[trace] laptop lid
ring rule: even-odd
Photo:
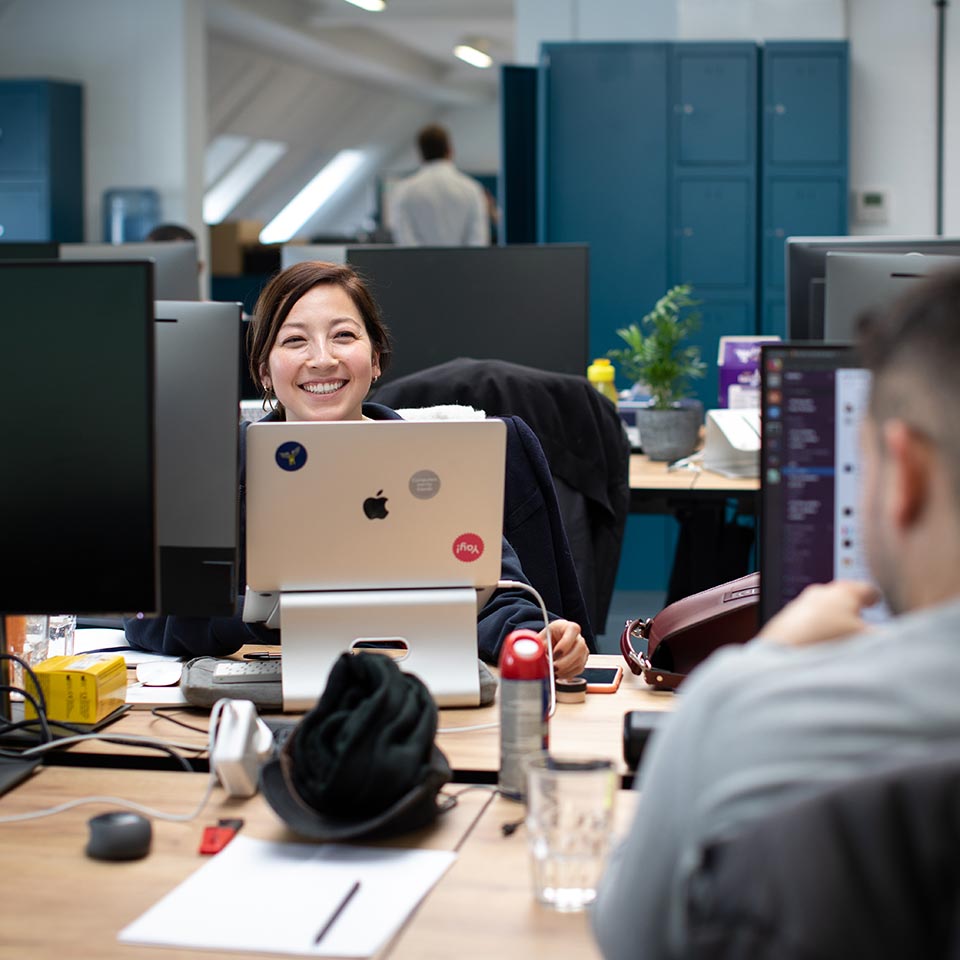
[[[247,585],[252,590],[281,592],[436,587],[486,587],[500,578],[506,436],[505,423],[494,419],[481,421],[383,421],[255,423],[247,428],[246,485]]]
[[[864,549],[860,501],[861,471],[859,433],[868,400],[870,373],[858,364],[851,344],[802,343],[763,344],[761,367],[762,400],[760,566],[761,577],[760,624],[764,623],[808,585],[838,578],[871,580]],[[870,611],[867,619],[880,620],[888,614],[878,606]]]

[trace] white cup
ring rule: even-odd
[[[614,799],[617,787],[617,776],[612,761],[604,759],[566,758],[541,755],[528,763],[526,828],[531,856],[534,895],[539,902],[559,911],[580,911],[594,901],[612,840]]]

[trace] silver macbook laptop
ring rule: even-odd
[[[429,422],[254,423],[248,427],[246,469],[247,539],[247,585],[244,620],[264,619],[281,629],[283,644],[281,676],[284,710],[309,710],[325,687],[329,671],[342,653],[378,649],[396,657],[402,669],[420,676],[439,706],[475,706],[481,701],[476,642],[477,607],[500,578],[506,433],[503,421]]]
[[[421,422],[417,421],[256,423],[248,427],[246,465],[247,585],[257,591],[353,590],[428,587],[488,587],[500,578],[506,430],[502,420]]]

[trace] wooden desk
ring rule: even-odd
[[[641,678],[635,676],[626,669],[623,658],[617,655],[593,655],[588,662],[592,665],[624,665],[624,678],[616,694],[588,694],[584,703],[559,703],[550,726],[550,750],[557,754],[592,755],[614,760],[622,777],[630,773],[623,760],[622,739],[623,717],[628,710],[671,710],[675,701],[675,694],[650,689]],[[498,726],[458,733],[448,732],[457,728],[499,722],[499,707],[496,703],[488,707],[472,710],[441,709],[437,742],[458,774],[458,779],[494,783],[499,767],[500,731]]]
[[[51,817],[0,826],[0,901],[3,905],[4,956],[19,956],[39,960],[58,960],[67,957],[157,960],[166,956],[189,960],[204,960],[227,953],[204,951],[168,951],[117,943],[116,935],[206,861],[197,851],[203,828],[221,817],[244,817],[244,835],[271,840],[295,840],[261,797],[229,801],[218,788],[199,817],[189,824],[153,820],[153,851],[143,860],[121,863],[98,862],[84,856],[89,817],[117,806],[91,803]],[[43,768],[28,781],[0,798],[0,812],[7,815],[48,807],[75,797],[98,794],[123,797],[170,812],[189,812],[206,788],[207,775],[130,770]],[[459,795],[457,806],[441,816],[433,827],[401,838],[387,845],[456,850],[491,799],[488,790],[470,790]],[[269,890],[250,888],[248,902],[237,902],[237,909],[269,909]],[[269,955],[244,953],[237,957]]]
[[[670,710],[675,702],[675,694],[653,690],[626,668],[620,655],[592,655],[590,665],[624,665],[624,678],[616,694],[588,694],[584,703],[560,703],[551,722],[550,735],[551,750],[556,753],[589,754],[614,760],[622,776],[630,775],[622,754],[622,730],[624,714],[631,709]],[[437,742],[451,764],[458,782],[495,783],[499,767],[499,703],[480,708],[440,710]],[[104,730],[113,734],[134,734],[197,745],[194,764],[197,770],[207,770],[206,733],[187,730],[152,714],[148,708],[136,707]],[[56,758],[53,762],[84,763],[92,765],[120,765],[146,769],[171,770],[176,763],[167,755],[146,747],[126,747],[98,741],[73,746],[69,751],[74,757]],[[185,709],[176,713],[176,717],[205,731],[208,723],[208,711]],[[461,732],[448,731],[473,727],[483,728]],[[293,720],[297,715],[287,714],[278,719]]]
[[[500,798],[489,804],[470,833],[455,864],[422,905],[414,922],[410,924],[389,955],[390,960],[486,960],[492,956],[504,960],[587,960],[601,957],[589,928],[588,913],[558,913],[537,903],[533,897],[526,833],[523,828],[505,838],[500,825],[522,816],[522,806]],[[618,835],[629,829],[637,795],[628,791],[619,791],[614,803]]]
[[[630,511],[636,513],[672,513],[676,507],[709,501],[724,501],[732,497],[737,499],[745,511],[756,512],[756,504],[760,486],[759,478],[737,479],[725,477],[712,471],[684,469],[668,471],[666,462],[655,462],[641,454],[632,454],[629,462]]]

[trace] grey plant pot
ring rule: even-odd
[[[669,409],[640,408],[636,412],[636,421],[642,450],[652,461],[671,461],[688,456],[695,451],[699,443],[700,429],[703,423],[703,404],[699,401],[689,400]]]

